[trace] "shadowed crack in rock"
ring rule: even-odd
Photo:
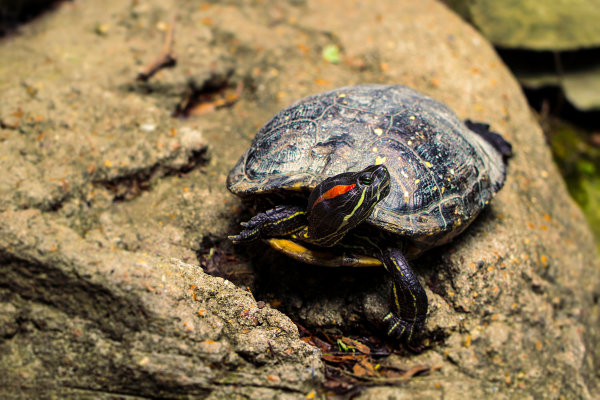
[[[147,312],[140,303],[122,293],[109,290],[101,284],[88,281],[85,276],[80,276],[77,271],[69,268],[62,268],[56,263],[43,264],[16,258],[0,250],[0,273],[4,277],[0,283],[0,287],[19,294],[23,299],[44,304],[58,309],[73,318],[80,318],[92,321],[113,340],[122,340],[124,334],[130,330],[137,331],[146,329]]]
[[[110,191],[113,195],[113,201],[129,201],[139,196],[142,191],[150,190],[153,182],[160,178],[188,173],[196,168],[205,164],[208,160],[207,148],[191,151],[186,162],[179,166],[171,166],[167,163],[159,163],[137,170],[133,170],[113,178],[96,180],[92,181],[93,185],[101,186]]]

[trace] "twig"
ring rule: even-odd
[[[173,50],[174,42],[174,27],[176,19],[176,14],[172,14],[165,37],[165,41],[161,52],[157,58],[139,72],[136,79],[144,82],[148,80],[161,69],[175,66],[177,61]]]

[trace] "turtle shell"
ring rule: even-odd
[[[482,137],[465,126],[455,113],[442,103],[404,86],[365,84],[342,88],[307,97],[280,111],[257,133],[250,147],[230,173],[228,179],[228,189],[241,197],[268,195],[272,193],[284,194],[288,191],[310,190],[327,177],[350,171],[358,171],[371,164],[385,164],[391,177],[391,193],[375,207],[367,222],[381,229],[411,240],[422,248],[443,244],[462,231],[476,216],[502,186],[505,178],[505,166],[502,155]]]

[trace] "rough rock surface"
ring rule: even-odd
[[[568,196],[540,132],[517,85],[485,40],[437,1],[292,1],[285,3],[232,1],[207,3],[109,1],[96,3],[70,2],[23,28],[21,33],[0,42],[0,171],[0,397],[24,398],[42,395],[60,397],[205,397],[301,398],[313,396],[324,378],[319,351],[299,340],[297,328],[284,313],[257,302],[244,286],[204,273],[199,264],[223,264],[266,299],[276,297],[285,313],[311,329],[376,334],[389,283],[381,271],[329,270],[290,264],[285,258],[249,257],[253,249],[232,249],[225,238],[243,216],[241,202],[225,190],[225,177],[258,128],[280,108],[307,94],[361,82],[404,83],[449,104],[462,117],[485,121],[512,142],[516,153],[509,167],[507,183],[486,212],[455,242],[414,262],[430,299],[430,313],[421,352],[401,352],[385,362],[405,366],[421,364],[438,366],[427,376],[410,379],[400,386],[374,386],[361,392],[362,398],[463,398],[466,392],[472,398],[598,398],[600,269],[593,241],[581,213]],[[146,83],[134,82],[138,69],[152,61],[163,47],[165,27],[174,13],[176,68],[161,71]],[[185,106],[195,90],[206,102],[187,119],[172,118],[173,112]],[[340,62],[322,57],[323,48],[339,48]],[[239,99],[230,93],[242,87]]]

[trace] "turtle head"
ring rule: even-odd
[[[311,192],[308,202],[308,239],[317,245],[326,247],[335,245],[346,233],[369,217],[375,205],[390,193],[390,175],[385,165],[372,165],[359,172],[344,173],[328,178],[321,183]]]

